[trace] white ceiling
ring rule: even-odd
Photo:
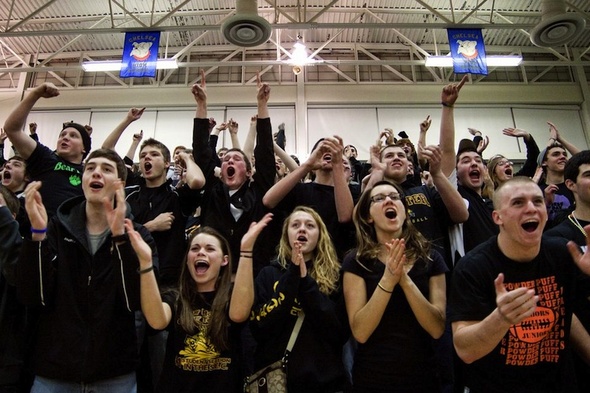
[[[0,0],[0,89],[15,89],[20,82],[29,87],[49,80],[64,88],[95,86],[188,85],[198,80],[200,68],[206,70],[208,83],[233,84],[251,83],[257,71],[263,74],[266,81],[285,84],[296,83],[291,67],[281,64],[299,35],[322,64],[307,67],[302,75],[306,83],[439,83],[453,77],[452,71],[423,67],[425,55],[448,54],[447,27],[482,28],[488,54],[523,54],[524,61],[521,67],[493,69],[487,77],[477,78],[476,83],[508,83],[521,84],[574,81],[574,67],[584,67],[584,72],[590,78],[590,0],[556,1],[570,13],[581,15],[586,21],[586,28],[578,38],[566,45],[553,48],[538,48],[529,39],[530,31],[545,19],[542,0],[258,0],[258,14],[272,25],[272,34],[267,42],[254,48],[240,48],[228,42],[221,31],[221,24],[235,13],[236,1],[218,0]],[[156,78],[119,79],[117,73],[84,73],[79,64],[85,60],[120,59],[125,31],[161,30],[160,57],[176,57],[181,67],[175,71],[161,70]]]

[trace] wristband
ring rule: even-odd
[[[127,234],[125,233],[120,235],[114,236],[111,237],[111,240],[116,243],[117,242],[123,242],[128,241],[129,238]]]
[[[141,275],[147,273],[148,273],[154,270],[154,266],[153,263],[150,267],[140,270],[140,268],[137,269],[138,274]]]
[[[448,104],[444,102],[441,102],[441,105],[445,107],[452,108],[453,108],[453,105],[452,104]]]
[[[251,255],[240,254],[240,258],[254,259],[253,258],[253,256]]]
[[[41,229],[34,229],[36,228],[31,227],[31,233],[36,234],[45,234],[47,232],[47,228]]]
[[[391,294],[393,293],[393,290],[389,291],[391,290],[384,289],[386,288],[382,286],[380,282],[379,281],[378,286],[379,288],[385,292]]]

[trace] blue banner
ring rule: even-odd
[[[137,77],[155,77],[159,46],[160,32],[136,32],[125,34],[125,41],[123,50],[122,65],[119,76],[122,78]]]
[[[486,59],[485,47],[482,34],[481,29],[447,29],[448,37],[451,53],[453,60],[453,66],[455,74],[461,74],[466,73],[475,74],[488,75]]]

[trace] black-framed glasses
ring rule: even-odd
[[[370,197],[370,199],[372,203],[380,203],[384,202],[388,196],[390,200],[395,201],[400,201],[402,196],[398,193],[391,192],[393,193],[385,194],[377,194]]]

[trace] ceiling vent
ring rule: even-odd
[[[563,0],[543,0],[542,5],[542,20],[538,25],[534,27],[530,34],[531,42],[535,45],[541,47],[554,47],[563,45],[572,41],[582,33],[585,27],[585,20],[580,14],[571,12],[567,13],[565,4]]]
[[[223,23],[221,28],[224,36],[228,41],[235,45],[242,47],[253,47],[265,43],[269,38],[272,32],[270,24],[265,18],[259,16],[257,12],[257,0],[236,0],[236,14],[228,19]]]

